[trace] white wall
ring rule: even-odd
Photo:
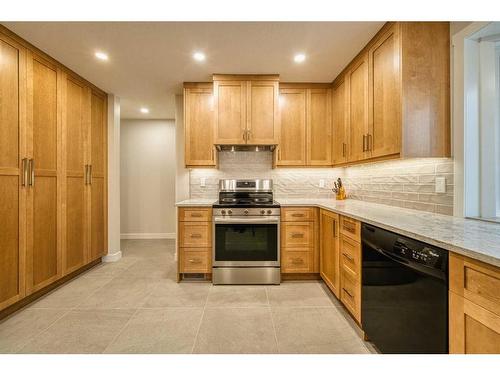
[[[121,230],[122,238],[173,238],[175,231],[175,182],[176,168],[175,145],[175,122],[171,120],[122,120],[121,126]]]

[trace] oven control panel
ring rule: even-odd
[[[272,207],[274,208],[254,208],[251,207],[247,208],[213,208],[213,216],[280,216],[280,208]]]

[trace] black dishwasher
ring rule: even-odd
[[[448,353],[448,255],[447,251],[407,237],[370,225],[362,223],[362,327],[369,340],[383,353],[427,353]]]

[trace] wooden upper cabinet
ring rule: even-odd
[[[274,75],[267,76],[251,75],[213,75],[214,82],[215,124],[215,144],[230,145],[246,144],[253,145],[270,145],[278,143],[279,135],[278,81],[280,76]]]
[[[381,157],[400,153],[401,149],[401,93],[399,39],[399,33],[397,25],[393,24],[375,43],[368,51],[369,67],[369,120],[368,143],[367,147],[371,152],[371,157]]]
[[[307,135],[307,165],[314,166],[325,166],[332,165],[332,152],[331,105],[331,89],[327,88],[313,88],[308,90],[308,110],[307,114],[308,118]]]
[[[214,137],[214,122],[213,99],[213,85],[210,83],[186,83],[184,86],[184,120],[185,142],[185,165],[188,167],[192,166],[197,167],[201,166],[208,167],[212,167],[216,165],[213,137]]]
[[[264,145],[272,145],[278,143],[279,135],[279,105],[278,101],[279,95],[279,85],[278,81],[248,81],[247,120],[247,144]]]
[[[347,73],[346,78],[348,81],[348,108],[347,112],[349,121],[349,144],[348,161],[358,161],[369,157],[369,151],[367,151],[368,115],[368,64],[367,55],[362,55]]]
[[[348,159],[348,117],[347,108],[348,104],[347,99],[347,85],[345,79],[340,79],[333,88],[332,119],[332,131],[333,137],[332,164],[337,165],[346,163]]]
[[[25,145],[23,140],[26,129],[25,111],[26,87],[22,84],[25,80],[26,60],[26,52],[23,47],[0,33],[0,178],[0,310],[16,302],[24,296],[25,290],[25,242],[26,236],[25,221],[26,217],[25,206],[26,186],[23,186],[22,159],[26,157]]]
[[[215,122],[215,144],[246,144],[246,125],[247,85],[246,81],[214,81]]]
[[[306,164],[306,104],[307,90],[303,88],[282,88],[280,91],[281,131],[280,142],[278,150],[278,156],[277,165],[280,166],[302,166]]]
[[[27,198],[27,261],[26,286],[28,294],[40,289],[56,280],[62,275],[61,260],[61,217],[62,145],[61,117],[62,83],[61,72],[56,65],[31,52],[28,52],[27,67],[27,90],[28,104],[27,108],[28,140],[28,153],[33,161],[31,165],[33,172],[34,180],[30,182]]]

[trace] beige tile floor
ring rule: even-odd
[[[175,283],[174,241],[170,240],[127,240],[122,242],[123,258],[118,262],[99,265],[28,306],[0,323],[0,353],[367,353],[374,352],[373,347],[362,340],[352,320],[321,282],[289,282],[276,286],[213,286],[209,283],[195,282]]]

